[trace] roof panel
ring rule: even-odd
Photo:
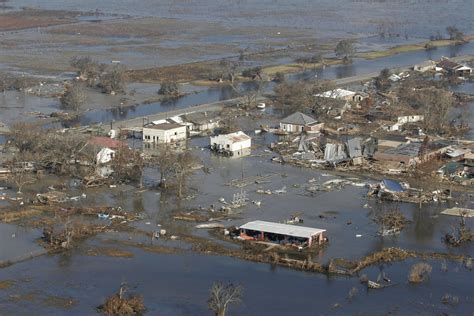
[[[317,122],[315,119],[307,115],[300,112],[295,112],[281,121],[281,123],[285,124],[300,125],[307,125],[312,124]]]
[[[242,229],[246,229],[264,232],[285,235],[294,237],[309,238],[312,236],[325,232],[326,230],[322,229],[307,227],[284,224],[277,223],[257,220],[255,221],[249,222],[239,227]]]

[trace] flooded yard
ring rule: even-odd
[[[388,91],[379,90],[375,79],[384,68],[396,74],[424,61],[474,55],[474,41],[427,49],[412,48],[376,57],[363,53],[384,51],[398,45],[419,45],[454,24],[469,37],[474,27],[470,0],[423,1],[321,0],[206,1],[196,0],[48,1],[10,0],[2,13],[20,15],[22,27],[0,22],[0,72],[41,81],[35,87],[17,91],[10,87],[0,94],[0,126],[14,127],[17,122],[38,123],[42,128],[25,125],[10,136],[0,135],[0,220],[0,315],[22,315],[35,311],[41,315],[94,315],[97,307],[127,282],[129,292],[142,295],[147,315],[209,315],[209,290],[216,281],[243,285],[242,303],[230,305],[227,315],[467,315],[474,310],[473,279],[474,234],[458,246],[448,245],[446,235],[474,231],[474,219],[442,214],[445,209],[456,207],[474,209],[473,187],[437,177],[438,168],[448,160],[440,151],[427,171],[412,162],[418,158],[422,167],[427,143],[433,139],[454,143],[443,131],[416,130],[392,131],[361,114],[367,107],[392,116],[379,119],[386,124],[397,123],[405,115],[397,112],[400,91],[417,91],[441,81],[449,97],[463,95],[468,112],[451,106],[449,115],[467,121],[471,129],[463,136],[466,149],[474,138],[474,85],[471,79],[424,76],[419,89],[402,90],[395,80]],[[310,150],[291,148],[310,145],[277,128],[288,104],[275,99],[276,78],[250,80],[240,72],[246,67],[294,65],[295,58],[322,53],[327,61],[285,75],[283,81],[302,84],[328,79],[336,86],[360,90],[373,102],[352,104],[354,100],[344,100],[343,112],[331,114],[332,108],[298,105],[326,125]],[[98,131],[103,127],[115,129],[133,118],[141,127],[151,116],[176,110],[191,111],[198,105],[205,118],[219,106],[220,133],[240,129],[253,139],[250,156],[228,158],[210,151],[209,131],[168,147],[143,143],[141,139],[110,140]],[[84,88],[85,101],[72,120],[60,122],[49,117],[52,113],[64,111],[59,96],[76,75],[69,63],[73,56],[88,56],[106,65],[121,65],[133,70],[125,74],[131,78],[142,70],[152,72],[128,83],[124,93],[104,94],[98,83]],[[399,165],[385,173],[375,169],[376,156],[359,155],[366,170],[352,161],[340,169],[334,161],[315,159],[326,151],[315,147],[342,143],[355,136],[368,140],[378,136],[386,144],[423,143],[409,162],[390,161]],[[260,244],[233,238],[242,224],[256,220],[323,229],[329,242],[309,249],[271,244],[270,239]],[[409,182],[418,189],[416,203],[389,200],[367,194],[386,177]],[[239,59],[239,75],[234,86],[185,73],[197,70],[213,77],[221,58]],[[350,38],[359,52],[349,64],[333,53],[337,41]],[[243,108],[246,94],[257,90],[269,97],[262,106]],[[392,211],[404,220],[401,229],[391,231],[379,219]],[[160,167],[165,168],[163,152],[173,153],[164,187],[160,186]],[[177,85],[182,96],[158,95],[164,81]],[[315,157],[298,165],[282,156],[300,157],[304,151]],[[102,146],[111,162],[100,165],[96,145]],[[463,156],[452,163],[469,171]],[[425,270],[417,274],[413,265],[422,263]],[[184,66],[152,73],[166,66]],[[289,153],[277,150],[279,141]],[[361,129],[359,135],[351,133],[354,126]],[[192,161],[182,165],[187,153]],[[43,147],[54,153],[46,157]],[[164,80],[157,75],[172,74]],[[423,193],[431,199],[422,202]],[[309,136],[317,135],[304,127]]]

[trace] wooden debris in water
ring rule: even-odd
[[[467,217],[469,218],[474,217],[474,210],[472,209],[465,208],[453,207],[454,208],[447,209],[442,212],[441,213],[441,214],[455,216],[460,216]]]

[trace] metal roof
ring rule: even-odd
[[[185,126],[183,125],[182,125],[174,123],[164,123],[155,125],[148,126],[144,127],[150,129],[163,130],[170,130],[180,128]]]
[[[353,96],[357,93],[349,90],[338,88],[337,89],[326,91],[320,94],[318,94],[314,95],[318,97],[333,98],[344,98],[348,97]]]
[[[307,115],[300,112],[295,112],[281,121],[281,123],[286,124],[299,125],[303,125],[303,126],[315,123],[317,122],[315,119]]]
[[[273,233],[277,234],[303,238],[309,238],[315,235],[320,234],[327,230],[308,227],[299,226],[270,222],[257,220],[255,221],[249,222],[239,227],[241,229],[245,229],[263,232],[269,233]]]

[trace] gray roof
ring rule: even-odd
[[[216,121],[220,120],[219,113],[220,112],[214,111],[208,111],[206,112],[199,112],[189,113],[185,115],[184,114],[185,121],[186,120],[195,124],[201,124],[209,122]]]
[[[391,148],[384,151],[385,154],[398,155],[413,157],[414,157],[418,156],[422,143],[416,142],[411,142],[413,143],[408,143],[402,144],[395,148]]]
[[[315,119],[307,115],[300,112],[295,112],[289,116],[283,119],[282,119],[281,123],[286,124],[299,125],[303,125],[303,126],[315,123],[317,122]]]
[[[239,227],[242,229],[246,229],[263,232],[290,236],[304,238],[309,238],[315,235],[321,234],[327,230],[314,228],[283,224],[258,220],[256,221],[249,222]]]

